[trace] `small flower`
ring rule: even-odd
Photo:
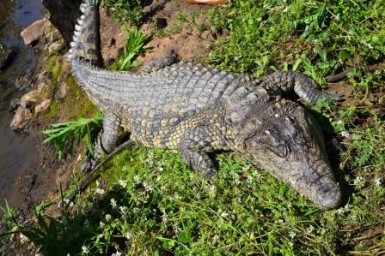
[[[243,165],[242,172],[246,172],[251,168],[251,164],[248,164],[244,166]]]
[[[126,188],[127,185],[127,181],[125,180],[120,180],[118,181],[119,185],[123,188]]]
[[[125,206],[120,206],[119,209],[122,215],[126,215],[127,213],[127,207]]]
[[[105,190],[103,189],[97,188],[95,191],[95,193],[101,195],[105,194]]]
[[[114,256],[120,256],[123,254],[121,252],[117,251],[111,255]]]
[[[146,192],[151,192],[153,189],[153,187],[147,183],[146,184],[144,181],[143,186]]]
[[[230,215],[226,212],[222,212],[220,216],[223,218],[225,218]]]
[[[314,228],[314,226],[310,225],[306,230],[307,233],[309,234],[313,232]]]
[[[374,179],[374,183],[376,186],[380,186],[382,182],[381,180],[382,179],[377,177]]]
[[[110,203],[113,209],[117,208],[117,201],[113,198],[111,198],[110,201]]]
[[[88,247],[83,245],[82,248],[82,253],[84,254],[88,254],[89,252],[89,248]]]
[[[361,185],[361,184],[364,179],[360,176],[358,176],[354,179],[353,184],[356,185]]]
[[[101,229],[102,228],[105,226],[105,223],[101,221],[100,221],[99,225]]]
[[[113,217],[109,214],[107,214],[106,213],[105,218],[108,223],[112,218]]]
[[[296,235],[296,233],[292,231],[289,232],[289,237],[292,239],[294,239]]]
[[[140,209],[136,207],[134,208],[133,209],[133,213],[137,213],[141,210]]]
[[[347,139],[350,139],[351,137],[351,136],[349,132],[344,130],[344,131],[341,132],[341,136]]]
[[[133,178],[136,184],[140,183],[141,181],[140,177],[137,175],[136,174]]]
[[[128,240],[132,238],[132,233],[131,232],[127,232],[125,235],[126,239]]]

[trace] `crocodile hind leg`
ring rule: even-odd
[[[87,159],[85,164],[83,170],[87,172],[93,169],[98,163],[101,157],[112,152],[117,145],[118,139],[121,132],[121,128],[119,120],[115,115],[111,113],[106,113],[103,118],[103,127],[101,132],[99,133],[95,143],[94,149],[94,153],[87,152]]]
[[[341,99],[339,95],[335,93],[330,93],[319,90],[317,85],[314,80],[307,76],[301,73],[296,71],[290,72],[276,72],[266,76],[260,78],[256,80],[256,84],[263,87],[267,90],[273,95],[280,95],[283,93],[294,91],[300,98],[309,103],[314,103],[320,98],[328,98],[336,102],[340,101]]]
[[[170,50],[164,57],[157,59],[153,60],[141,68],[141,71],[144,72],[149,73],[154,72],[171,65],[176,63],[178,61],[178,57],[174,50]]]

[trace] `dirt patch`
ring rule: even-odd
[[[144,33],[152,38],[146,46],[146,53],[138,58],[145,64],[152,60],[162,58],[166,56],[170,50],[174,50],[178,55],[179,59],[183,60],[190,59],[200,59],[207,55],[210,47],[215,39],[215,33],[210,30],[208,25],[209,21],[206,14],[211,7],[199,5],[191,5],[184,2],[172,1],[161,1],[155,1],[150,5],[143,8],[144,16],[144,22],[139,29]],[[106,63],[110,63],[118,57],[122,53],[127,37],[127,33],[121,31],[120,25],[114,22],[110,14],[106,9],[101,9],[101,33],[102,55]]]

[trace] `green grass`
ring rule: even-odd
[[[384,43],[385,29],[383,25],[385,6],[381,1],[356,1],[344,0],[325,3],[321,1],[246,1],[232,1],[228,4],[214,9],[211,14],[213,28],[223,33],[207,59],[207,63],[236,72],[246,72],[258,76],[277,70],[299,70],[313,77],[320,85],[325,86],[325,77],[347,69],[351,70],[342,86],[352,89],[352,93],[343,106],[331,106],[325,102],[320,102],[312,109],[329,122],[330,128],[323,122],[333,166],[341,184],[345,199],[343,207],[330,211],[322,211],[264,171],[250,165],[248,160],[236,154],[222,154],[218,156],[219,170],[217,175],[210,183],[189,170],[176,152],[138,147],[122,152],[106,165],[101,180],[89,188],[89,192],[81,196],[72,208],[64,209],[62,215],[54,219],[45,218],[34,226],[43,231],[52,223],[60,235],[52,236],[50,232],[42,233],[54,238],[51,244],[60,245],[56,250],[83,255],[214,255],[385,255],[385,200],[385,134],[383,105],[385,98]],[[338,154],[329,141],[337,137],[342,151]],[[67,248],[69,238],[71,234],[76,237],[76,246]],[[48,246],[47,240],[41,239],[36,244]]]

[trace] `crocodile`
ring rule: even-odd
[[[87,166],[92,168],[101,157],[113,151],[119,144],[120,134],[127,134],[130,142],[145,146],[177,150],[186,164],[193,170],[199,172],[208,179],[212,178],[216,169],[211,154],[220,151],[229,151],[238,152],[248,158],[254,164],[295,189],[301,195],[306,197],[321,209],[336,209],[341,203],[341,190],[330,166],[321,129],[318,123],[300,103],[282,97],[286,93],[294,91],[303,102],[313,103],[321,97],[329,97],[338,100],[338,95],[321,91],[312,79],[299,72],[277,72],[258,78],[245,74],[237,74],[223,71],[191,61],[172,63],[169,59],[153,61],[138,72],[104,70],[101,64],[99,30],[99,6],[91,0],[85,0],[80,7],[82,14],[77,23],[68,57],[75,78],[88,96],[104,115],[103,128],[95,142],[95,159]]]

